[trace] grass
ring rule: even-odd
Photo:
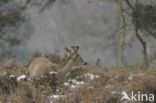
[[[62,78],[62,80],[57,80],[54,75],[47,74],[43,77],[37,79],[29,80],[29,74],[27,71],[29,64],[20,65],[17,63],[10,68],[6,68],[2,65],[1,64],[0,71],[0,102],[5,103],[9,102],[10,103],[52,103],[51,100],[54,103],[121,103],[122,92],[125,91],[129,94],[133,91],[137,93],[139,91],[142,93],[152,93],[156,95],[156,68],[152,67],[147,70],[140,68],[142,67],[137,67],[134,69],[129,69],[125,68],[104,66],[100,68],[96,68],[96,69],[90,67],[84,68],[76,68],[70,72],[66,78]],[[25,79],[18,81],[17,80],[18,77],[24,74],[28,77]],[[94,74],[93,76],[97,75],[98,77],[91,78],[87,77],[86,76],[87,73]],[[54,62],[57,63],[58,58],[53,55],[51,56],[54,56],[56,61]],[[75,85],[73,81],[78,81],[75,83],[79,84],[80,85]],[[65,83],[69,85],[64,86]],[[58,96],[56,99],[56,95]],[[155,103],[156,101],[152,102]]]

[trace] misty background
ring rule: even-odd
[[[25,22],[20,25],[16,31],[16,28],[10,28],[8,25],[6,29],[8,35],[16,35],[23,39],[24,43],[17,47],[13,48],[10,50],[13,55],[16,55],[19,60],[25,61],[30,60],[33,52],[38,51],[42,53],[50,52],[54,52],[56,49],[62,52],[66,52],[63,49],[71,44],[80,44],[80,51],[79,51],[81,55],[84,59],[86,61],[90,64],[95,65],[96,60],[99,58],[102,60],[102,64],[113,65],[119,65],[120,49],[120,37],[113,37],[110,41],[108,38],[109,35],[113,33],[120,28],[122,24],[120,14],[120,10],[118,5],[110,0],[69,0],[58,0],[51,6],[47,9],[40,13],[39,10],[42,0],[35,0],[29,4],[23,15],[26,17]],[[124,54],[124,64],[135,64],[142,61],[142,53],[141,55],[142,48],[137,40],[133,41],[133,46],[126,45],[126,48]],[[148,38],[147,41],[148,41],[147,48],[148,54],[152,53],[151,49],[155,48],[155,40],[152,38]],[[155,5],[156,1],[154,0],[137,0],[144,4],[150,4]],[[130,42],[131,37],[134,32],[133,30],[129,30],[126,38],[126,42]],[[15,7],[11,4],[7,6],[1,7],[0,6],[0,10],[7,8],[11,9]],[[22,5],[25,0],[16,0],[17,5]],[[134,2],[136,0],[131,0]],[[130,19],[132,18],[127,18]]]

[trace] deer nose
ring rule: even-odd
[[[85,62],[84,65],[87,65],[89,63]]]

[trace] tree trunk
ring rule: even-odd
[[[146,43],[143,39],[139,34],[138,31],[138,27],[136,25],[135,30],[136,36],[140,42],[142,46],[143,50],[144,60],[145,66],[148,67],[149,65],[148,61],[148,57],[147,52]]]
[[[124,11],[123,6],[122,4],[123,0],[120,0],[120,13],[122,21],[123,29],[123,33],[121,42],[120,55],[120,66],[124,65],[123,64],[123,58],[125,46],[125,39],[127,31],[126,28],[126,19],[124,15]]]

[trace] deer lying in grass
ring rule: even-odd
[[[73,45],[70,47],[74,50],[72,52],[70,49],[66,48],[67,53],[66,57],[67,55],[66,59],[68,56],[68,60],[67,61],[63,66],[55,64],[56,63],[53,63],[49,60],[43,57],[38,57],[34,59],[30,65],[28,71],[29,69],[30,77],[32,78],[36,77],[40,77],[40,76],[45,74],[46,73],[53,71],[57,72],[56,78],[57,76],[57,78],[61,78],[65,77],[65,76],[72,68],[72,66],[77,65],[82,66],[86,65],[86,61],[85,63],[84,61],[81,57],[79,53],[78,54],[79,46],[77,45]]]

